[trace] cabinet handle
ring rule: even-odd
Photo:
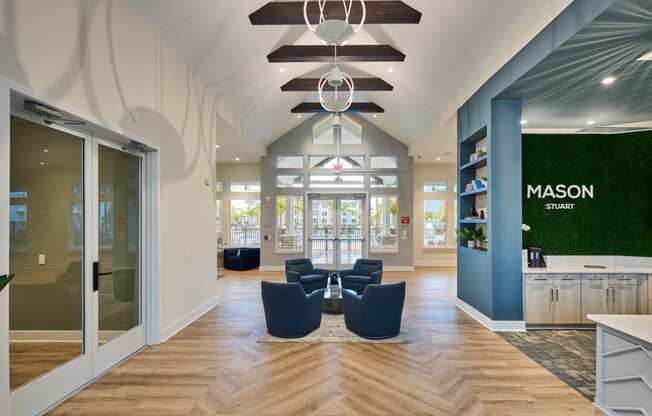
[[[609,288],[607,288],[606,290],[605,288],[606,298],[607,304],[609,301]]]
[[[550,291],[550,302],[554,302],[554,289],[551,288]]]
[[[612,292],[612,303],[615,303],[615,299],[616,291],[614,287],[611,288]]]
[[[558,288],[554,291],[556,291],[556,300],[554,301],[558,302],[559,300],[559,290]]]

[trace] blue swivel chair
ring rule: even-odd
[[[363,293],[366,286],[370,284],[381,284],[382,282],[383,264],[381,260],[358,259],[355,263],[353,269],[341,271],[340,274],[343,289],[355,290],[359,294]]]
[[[307,295],[299,283],[272,283],[263,281],[261,289],[268,333],[274,336],[284,338],[297,338],[304,337],[320,327],[324,295],[322,289]]]
[[[319,289],[325,289],[327,286],[329,271],[315,268],[310,260],[305,258],[303,259],[296,259],[286,260],[285,266],[287,283],[300,283],[307,294]]]
[[[402,314],[405,298],[406,282],[393,284],[381,285],[372,284],[367,286],[363,294],[359,295],[347,290],[343,291],[343,302],[346,328],[361,337],[369,339],[386,339],[398,336],[400,332]]]

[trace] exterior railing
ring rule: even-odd
[[[260,247],[260,227],[256,226],[249,226],[231,225],[230,230],[230,234],[229,245],[232,247]]]
[[[444,223],[439,222],[435,223],[426,223],[426,226],[424,230],[424,247],[439,247],[447,245],[446,224]]]

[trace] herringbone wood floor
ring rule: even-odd
[[[221,295],[221,305],[185,329],[167,343],[147,349],[53,411],[51,415],[196,415],[442,415],[512,415],[516,416],[597,415],[590,402],[496,335],[485,329],[454,307],[455,291],[454,270],[422,269],[412,273],[386,273],[384,281],[408,280],[408,292],[404,321],[416,334],[412,344],[256,344],[256,331],[265,323],[259,294],[260,280],[283,280],[281,273],[254,273],[232,274],[218,281]]]

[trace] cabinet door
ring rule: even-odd
[[[581,322],[581,281],[579,277],[575,279],[561,280],[555,287],[555,314],[554,322],[558,324],[577,324]]]
[[[590,314],[609,314],[609,280],[607,275],[584,275],[582,281],[582,295],[581,310],[582,323],[594,323],[586,317]]]
[[[612,284],[611,291],[611,304],[610,314],[618,314],[633,315],[637,314],[638,298],[637,284]]]
[[[526,317],[526,322],[530,324],[549,324],[554,323],[554,286],[547,284],[528,284],[526,287],[525,299],[526,305],[526,309],[525,313]]]

